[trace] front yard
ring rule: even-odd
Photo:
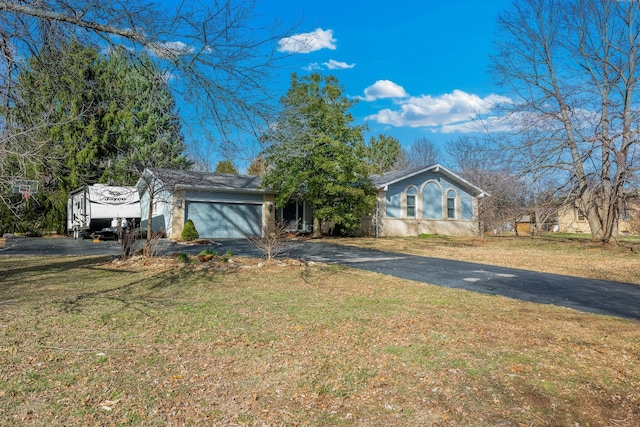
[[[488,426],[549,425],[634,426],[640,424],[640,329],[637,322],[581,313],[566,309],[430,286],[336,266],[234,259],[224,268],[177,263],[175,259],[137,260],[122,263],[98,258],[0,258],[0,425],[361,425]],[[435,250],[443,256],[464,248],[482,253],[481,243],[456,241],[448,250],[443,240]],[[619,258],[636,269],[637,255],[600,253],[602,269]],[[577,249],[538,248],[557,260]],[[417,240],[399,239],[396,244],[417,247]],[[515,249],[506,245],[505,255]],[[635,281],[636,272],[626,273]]]

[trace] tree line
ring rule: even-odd
[[[189,166],[174,100],[163,77],[147,57],[140,55],[135,60],[117,48],[102,56],[96,48],[72,41],[44,47],[39,54],[29,58],[19,74],[9,102],[2,109],[6,137],[3,146],[2,172],[6,182],[11,182],[10,176],[39,180],[39,193],[31,195],[27,204],[19,194],[3,194],[4,202],[0,206],[1,228],[10,229],[17,225],[18,231],[55,230],[65,232],[68,193],[81,186],[96,183],[120,185],[134,185],[144,167],[157,165],[182,169]]]

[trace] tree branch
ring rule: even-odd
[[[0,10],[13,13],[31,16],[39,19],[63,22],[71,24],[100,33],[105,33],[120,36],[138,43],[145,45],[149,42],[142,33],[131,30],[126,30],[113,26],[100,24],[82,19],[83,14],[79,16],[72,16],[64,13],[51,11],[31,6],[28,6],[0,0]]]

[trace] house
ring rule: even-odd
[[[281,220],[296,228],[290,231],[310,232],[313,212],[306,203],[293,203],[275,210],[275,193],[262,187],[261,178],[256,176],[235,175],[164,169],[146,169],[136,186],[140,194],[141,228],[147,229],[150,204],[152,208],[152,232],[163,234],[172,239],[179,239],[185,222],[191,218],[201,238],[232,238],[259,237],[274,228],[276,220]],[[376,213],[363,220],[363,231],[370,235],[383,236],[404,236],[424,234],[471,235],[478,233],[478,198],[488,196],[485,192],[444,167],[438,164],[429,167],[393,172],[371,176],[372,182],[377,189]]]
[[[376,236],[414,236],[422,234],[459,235],[478,235],[478,199],[490,195],[438,163],[432,166],[400,171],[394,171],[372,176],[372,182],[377,189],[377,197],[376,212],[365,223],[365,231]]]
[[[585,233],[590,234],[591,232],[589,224],[584,213],[577,208],[569,204],[561,206],[558,210],[557,219],[559,232],[564,233]]]
[[[571,203],[567,203],[559,208],[557,216],[558,229],[560,233],[578,233],[591,234],[591,229],[585,214]],[[618,220],[617,231],[618,235],[636,235],[640,233],[640,200],[636,197],[630,197],[623,204]]]
[[[201,238],[232,238],[259,237],[274,224],[274,209],[275,195],[261,187],[261,178],[256,176],[220,174],[181,170],[157,169],[146,169],[136,185],[140,195],[141,217],[141,228],[146,229],[148,225],[149,206],[152,206],[152,231],[174,239],[179,239],[185,222],[191,218]]]

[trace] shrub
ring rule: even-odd
[[[186,263],[189,262],[189,258],[188,254],[184,253],[181,253],[177,255],[177,258],[178,262]]]
[[[288,227],[292,225],[282,221],[277,221],[272,231],[264,230],[261,237],[248,237],[247,240],[255,247],[259,250],[266,256],[267,260],[271,260],[284,252],[289,241],[288,238],[289,232]],[[297,224],[293,223],[293,229],[297,228]]]
[[[192,241],[199,238],[199,235],[193,222],[190,218],[184,225],[181,236],[182,240],[187,241]]]
[[[207,255],[212,255],[217,256],[218,254],[217,252],[210,249],[205,249],[198,253],[198,256]]]

